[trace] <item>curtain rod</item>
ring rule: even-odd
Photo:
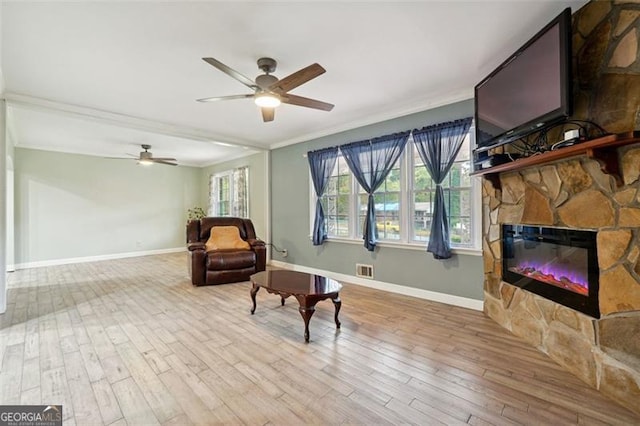
[[[412,136],[414,131],[420,131],[426,128],[435,127],[447,124],[453,123],[471,118],[472,119],[474,117],[466,117],[438,123],[431,124],[418,129],[408,130],[410,136]],[[380,137],[390,136],[395,134],[407,132],[408,131],[399,131],[387,135],[372,137],[367,140],[371,140]],[[340,149],[342,145],[345,145],[349,143],[354,143],[349,141],[348,143],[336,146],[334,146]],[[306,153],[302,154],[302,158],[307,158],[307,154]],[[322,149],[333,148],[331,147],[327,147],[325,148],[320,148]]]

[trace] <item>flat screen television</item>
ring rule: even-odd
[[[475,87],[476,152],[481,152],[516,140],[567,118],[572,112],[571,37],[571,9],[567,8]]]

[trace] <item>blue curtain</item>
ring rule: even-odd
[[[410,132],[404,132],[340,146],[341,151],[350,169],[358,182],[368,194],[368,202],[363,233],[364,245],[370,252],[375,249],[378,236],[375,217],[375,206],[373,194],[383,182],[399,158],[407,142]]]
[[[325,216],[321,202],[321,198],[326,189],[330,177],[335,165],[338,153],[338,147],[332,147],[330,148],[308,152],[307,156],[310,168],[311,175],[316,195],[316,206],[312,240],[314,245],[322,245],[327,238],[327,228],[325,225]]]
[[[444,197],[444,192],[441,184],[448,173],[459,151],[463,141],[469,130],[472,118],[457,120],[426,127],[420,130],[413,130],[413,138],[420,156],[428,172],[436,185],[436,196],[433,204],[431,230],[427,251],[433,253],[434,259],[447,259],[451,257],[451,251],[449,237],[449,227]]]

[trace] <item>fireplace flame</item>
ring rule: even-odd
[[[509,270],[513,272],[536,280],[548,284],[585,296],[589,296],[589,290],[588,281],[584,278],[578,276],[575,272],[565,271],[559,268],[552,266],[527,265],[510,266]]]

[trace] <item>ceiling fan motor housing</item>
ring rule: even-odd
[[[278,81],[278,80],[279,79],[272,75],[264,74],[256,77],[255,81],[256,85],[260,87],[261,89],[266,90],[272,85]]]
[[[267,74],[272,73],[276,70],[277,64],[276,60],[275,60],[271,58],[261,58],[257,60],[258,68],[260,69]]]

